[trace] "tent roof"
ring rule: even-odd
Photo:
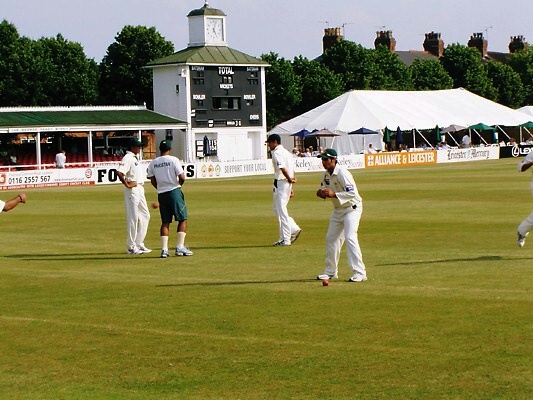
[[[488,125],[516,126],[530,119],[524,114],[474,94],[464,89],[455,89],[431,91],[390,91],[352,90],[314,109],[274,127],[269,133],[290,134],[305,129],[311,131],[325,128],[332,131],[349,133],[363,126],[373,130],[380,130],[386,127],[393,129],[399,127],[403,130],[420,129],[433,129],[437,126],[446,127],[453,124],[466,126],[470,126],[482,122]]]
[[[525,106],[518,109],[516,110],[518,111],[527,114],[529,117],[530,119],[533,115],[533,106]]]

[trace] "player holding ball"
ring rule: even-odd
[[[321,187],[315,194],[322,199],[331,198],[334,209],[330,217],[326,240],[326,252],[325,271],[316,278],[320,280],[329,280],[338,278],[338,264],[342,246],[346,241],[348,263],[353,275],[349,278],[349,282],[362,282],[367,280],[366,270],[358,240],[358,228],[363,208],[362,199],[358,192],[353,176],[345,167],[338,165],[337,160],[337,152],[333,149],[326,149],[317,157],[322,159],[322,164],[325,170],[322,178]]]

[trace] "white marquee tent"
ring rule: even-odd
[[[532,118],[533,120],[533,106],[525,106],[516,110],[518,111],[527,114],[531,121]]]
[[[459,88],[455,89],[431,91],[392,91],[352,90],[314,109],[274,127],[269,133],[276,133],[282,135],[289,135],[305,129],[309,131],[327,129],[341,135],[334,139],[335,146],[341,154],[358,153],[362,150],[362,138],[347,134],[362,127],[382,132],[386,126],[394,132],[399,126],[402,131],[434,129],[438,125],[441,129],[453,125],[470,126],[480,123],[493,126],[517,126],[530,120],[527,115]],[[382,149],[381,138],[376,137],[374,141],[366,139],[366,143],[373,143],[375,147]]]

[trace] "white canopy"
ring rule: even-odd
[[[532,117],[533,119],[533,106],[525,106],[516,110],[517,111],[521,112],[527,115],[530,119],[530,121]]]
[[[530,120],[527,115],[459,88],[455,89],[431,91],[394,91],[352,90],[322,105],[299,116],[275,126],[269,133],[276,133],[282,135],[289,135],[304,129],[311,131],[318,129],[327,129],[342,135],[335,140],[335,145],[341,153],[359,152],[360,146],[353,143],[356,135],[346,135],[362,127],[374,130],[382,130],[386,127],[394,131],[399,127],[403,131],[415,129],[419,130],[433,129],[438,125],[441,129],[453,125],[471,126],[480,123],[488,125],[517,126]],[[381,148],[381,143],[374,144]]]

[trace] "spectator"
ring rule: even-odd
[[[66,160],[66,155],[65,150],[61,150],[60,152],[56,154],[55,159],[56,168],[61,169],[65,168]]]
[[[468,133],[464,133],[466,134],[462,137],[461,146],[463,148],[469,148],[471,145],[471,139],[469,134]]]

